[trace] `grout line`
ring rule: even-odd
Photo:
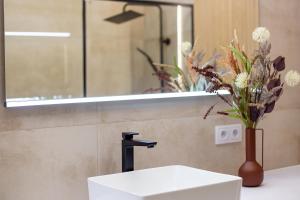
[[[99,121],[94,123],[78,124],[76,124],[53,126],[38,127],[36,128],[32,127],[26,128],[21,128],[4,130],[0,130],[0,135],[9,132],[26,131],[30,131],[48,129],[62,128],[81,127],[96,126],[103,125],[107,125],[125,123],[139,123],[148,122],[159,121],[172,120],[189,119],[196,118],[200,118],[204,117],[201,114],[197,115],[186,116],[170,117],[164,117],[156,119],[154,118],[145,119],[141,120],[137,119],[121,120],[103,122]],[[300,109],[299,108],[293,109],[294,108],[285,109],[279,108],[281,109],[277,109],[272,113],[278,113],[283,112],[294,111],[298,112]],[[217,117],[220,115],[214,114],[211,115],[212,118]]]
[[[97,175],[100,175],[100,165],[99,163],[101,159],[100,158],[101,153],[99,152],[100,150],[100,143],[99,145],[100,141],[99,143],[100,136],[99,138],[100,134],[100,127],[98,124],[97,129]]]

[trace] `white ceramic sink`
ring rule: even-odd
[[[124,173],[88,178],[89,195],[90,200],[239,200],[242,181],[239,177],[215,173],[183,166],[168,166],[166,167],[156,168]]]

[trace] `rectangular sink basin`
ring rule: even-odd
[[[167,166],[158,168],[148,169],[124,173],[88,178],[89,196],[90,200],[239,200],[242,182],[241,178],[207,171],[184,166]]]

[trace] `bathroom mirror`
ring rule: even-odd
[[[168,83],[159,77],[159,72],[166,71],[163,66],[156,66],[152,63],[165,63],[176,64],[180,67],[184,65],[182,51],[182,42],[193,43],[194,39],[193,23],[194,23],[193,5],[185,3],[181,4],[159,1],[66,0],[10,0],[4,2],[5,57],[5,72],[6,106],[38,105],[63,102],[84,102],[108,100],[129,99],[144,99],[154,95],[158,99],[163,92],[162,97],[170,93],[183,92],[168,88]]]
[[[5,61],[5,80],[6,100],[5,105],[9,107],[39,105],[112,101],[197,96],[206,96],[211,94],[204,92],[208,86],[206,81],[196,74],[186,62],[186,53],[192,45],[196,43],[196,51],[204,54],[193,57],[202,59],[201,64],[207,63],[216,50],[220,51],[232,40],[233,30],[237,30],[240,40],[247,52],[251,53],[254,46],[251,36],[252,31],[258,26],[259,16],[258,1],[224,1],[196,0],[193,5],[192,0],[151,0],[147,1],[135,0],[52,0],[4,0]]]

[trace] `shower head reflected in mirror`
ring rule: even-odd
[[[129,11],[124,11],[121,13],[105,19],[104,20],[109,22],[117,24],[121,24],[132,20],[137,18],[140,17],[144,16],[145,15],[132,10],[127,10]]]

